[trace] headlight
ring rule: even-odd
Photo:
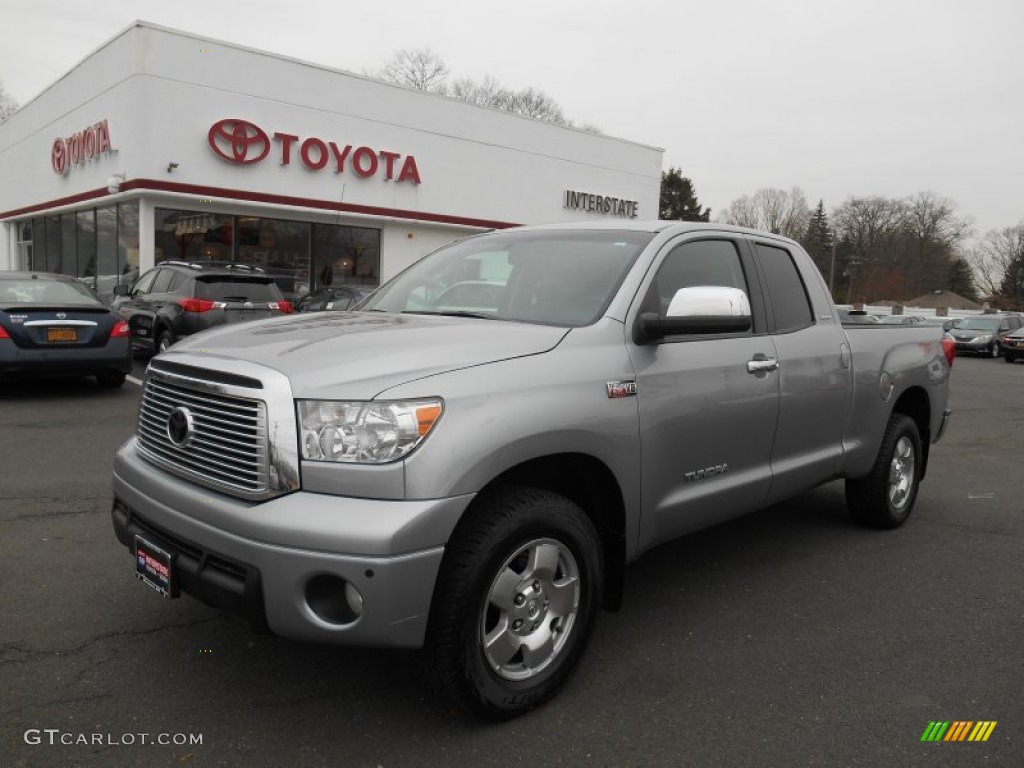
[[[989,342],[993,339],[994,334],[986,334],[975,337],[974,342],[986,343]]]
[[[444,403],[439,399],[411,401],[379,401],[361,402],[306,400],[297,401],[301,443],[301,457],[306,460],[376,464],[395,461],[409,454],[428,434],[441,416]]]

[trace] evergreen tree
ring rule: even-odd
[[[660,193],[659,218],[663,220],[676,220],[708,222],[710,218],[710,208],[702,208],[696,196],[694,187],[690,179],[682,176],[681,169],[670,167],[669,171],[662,174]]]
[[[978,301],[978,297],[974,282],[974,276],[973,271],[967,261],[963,257],[959,257],[950,264],[948,282],[950,291],[973,301]]]
[[[819,203],[812,214],[805,234],[801,243],[819,269],[827,282],[830,278],[830,272],[832,265],[832,249],[834,237],[823,202],[819,199]]]

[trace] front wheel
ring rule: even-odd
[[[1004,361],[1011,364],[1015,362],[1017,358],[1008,354],[1004,356]]]
[[[994,359],[1000,357],[1000,348],[998,343],[993,343],[988,351],[990,357]]]
[[[538,489],[514,486],[482,496],[458,526],[446,550],[434,596],[427,634],[427,656],[434,679],[444,692],[465,708],[492,719],[507,719],[533,709],[557,693],[566,682],[583,651],[598,610],[602,594],[603,564],[601,541],[591,520],[576,504],[559,495]]]
[[[886,529],[895,528],[903,524],[912,511],[918,493],[921,471],[922,452],[919,432],[916,422],[905,414],[893,413],[888,421],[880,448],[871,472],[863,478],[847,479],[845,484],[847,504],[852,515],[857,522],[865,526]]]

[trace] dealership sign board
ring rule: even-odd
[[[66,138],[57,137],[54,141],[51,148],[51,164],[54,172],[60,175],[66,174],[72,165],[83,165],[87,160],[112,151],[109,132],[108,121],[105,119]]]
[[[565,190],[563,197],[563,207],[570,210],[578,210],[597,213],[604,215],[629,218],[637,218],[639,205],[638,201],[600,195],[583,191]]]
[[[344,173],[347,169],[362,178],[382,176],[384,180],[421,183],[415,157],[385,150],[376,150],[366,146],[354,147],[350,144],[344,146],[316,137],[303,138],[298,135],[276,131],[270,136],[262,128],[246,120],[232,118],[217,121],[210,128],[207,135],[208,143],[213,152],[224,161],[240,165],[249,165],[261,162],[273,152],[281,165],[290,165],[295,157],[309,170],[318,171],[330,166],[334,173]]]

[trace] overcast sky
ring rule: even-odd
[[[802,188],[812,206],[821,198],[830,209],[853,195],[900,197],[928,190],[955,200],[960,214],[973,218],[978,234],[1024,221],[1024,2],[1020,0],[705,0],[520,0],[516,2],[391,0],[381,3],[307,0],[226,2],[186,0],[0,0],[0,80],[8,94],[24,104],[136,19],[356,72],[381,65],[398,48],[430,47],[448,63],[454,77],[492,77],[509,87],[535,86],[554,98],[573,122],[595,124],[608,134],[664,148],[664,167],[677,166],[694,181],[700,201],[718,214],[734,199],[763,187]]]

